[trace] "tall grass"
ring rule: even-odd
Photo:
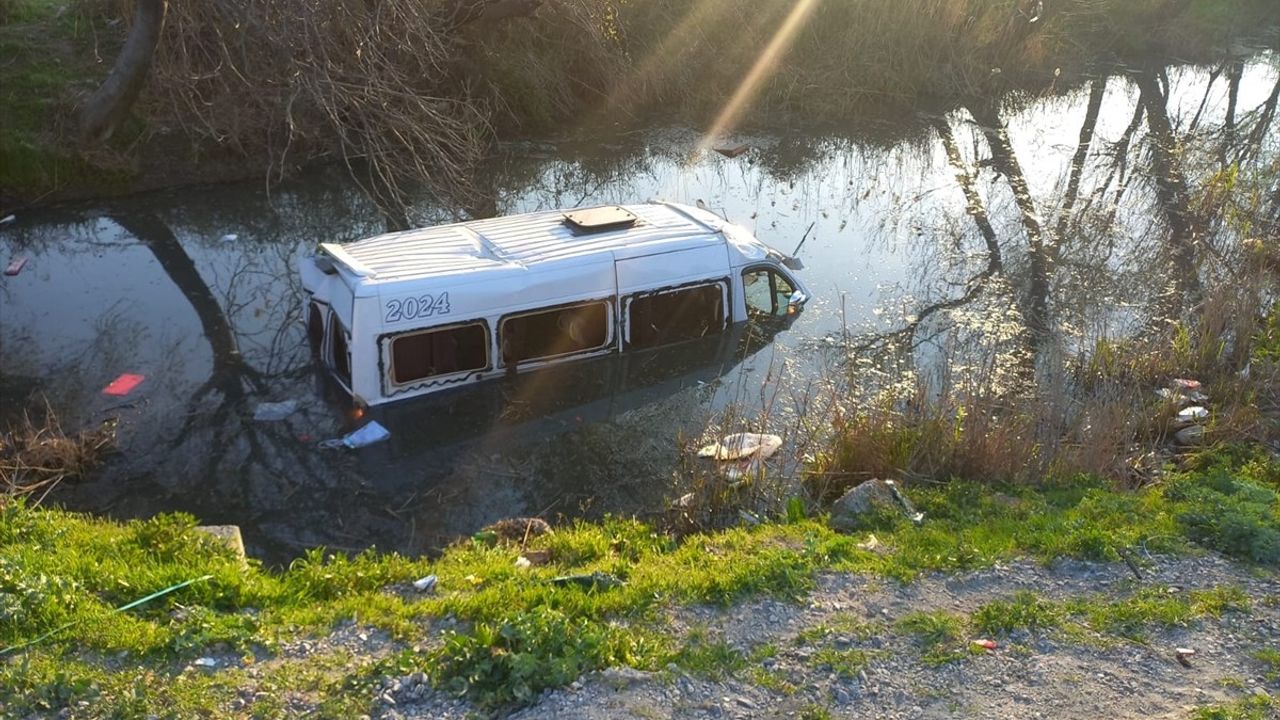
[[[940,363],[949,369],[932,378],[913,375],[846,399],[834,413],[829,445],[808,468],[808,485],[816,496],[827,498],[871,477],[942,483],[954,479],[996,483],[1024,483],[1086,474],[1105,478],[1131,488],[1158,480],[1166,464],[1178,461],[1188,443],[1177,440],[1177,411],[1187,404],[1203,404],[1211,410],[1203,437],[1192,444],[1239,443],[1280,446],[1280,419],[1275,402],[1280,384],[1280,365],[1272,354],[1275,278],[1257,269],[1207,292],[1208,299],[1164,327],[1125,339],[1099,339],[1079,353],[1044,352],[1022,379],[998,371],[1004,349],[994,348],[986,357],[947,357]],[[1162,393],[1178,379],[1198,379],[1208,399],[1196,403]],[[963,362],[971,372],[955,372]]]

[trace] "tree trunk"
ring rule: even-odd
[[[159,39],[167,9],[167,0],[136,0],[132,26],[128,37],[108,77],[83,105],[79,120],[81,141],[88,143],[99,143],[108,139],[120,125],[139,95],[145,83]]]

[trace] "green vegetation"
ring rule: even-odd
[[[944,664],[963,657],[966,652],[963,635],[964,625],[962,617],[944,612],[914,612],[898,621],[898,628],[915,636],[923,651],[922,658],[927,664],[934,665]]]
[[[810,659],[810,665],[820,669],[827,669],[845,679],[856,677],[859,670],[863,669],[867,664],[869,659],[866,652],[855,649],[848,649],[842,650],[828,647],[819,649]]]
[[[1192,720],[1268,720],[1274,717],[1276,712],[1280,710],[1280,702],[1271,697],[1251,695],[1226,705],[1217,705],[1199,709],[1192,715]]]
[[[717,677],[743,673],[750,663],[743,654],[701,630],[676,638],[663,629],[663,609],[674,603],[728,604],[761,593],[787,598],[803,597],[819,570],[855,571],[907,580],[924,571],[966,569],[1016,557],[1115,559],[1117,549],[1143,546],[1153,552],[1192,552],[1201,530],[1178,519],[1187,513],[1208,512],[1215,498],[1186,488],[1214,487],[1223,471],[1252,493],[1272,486],[1278,469],[1272,459],[1228,449],[1213,453],[1163,487],[1121,493],[1087,480],[1042,489],[1005,488],[1018,502],[1006,502],[980,486],[962,482],[911,493],[931,519],[920,528],[904,522],[882,532],[883,553],[859,549],[856,538],[836,534],[818,520],[725,530],[674,540],[639,522],[616,519],[567,527],[536,541],[553,559],[546,567],[515,568],[516,549],[469,541],[457,544],[436,561],[369,552],[353,557],[314,551],[280,572],[243,562],[181,514],[123,524],[11,501],[0,516],[0,647],[23,643],[69,623],[74,624],[0,664],[0,705],[17,715],[87,701],[106,714],[185,714],[194,707],[225,708],[248,669],[258,668],[276,688],[311,691],[333,709],[354,710],[371,703],[379,677],[422,670],[437,684],[489,706],[518,703],[593,669],[616,664],[657,671],[672,662],[690,672]],[[1092,632],[1138,638],[1150,626],[1177,625],[1248,608],[1243,594],[1232,588],[1174,593],[1145,587],[1124,600],[1100,597],[1051,602],[1027,593],[993,601],[968,617],[918,613],[902,619],[896,629],[919,637],[925,654],[938,663],[967,655],[967,629],[989,634],[1076,627]],[[301,665],[280,660],[281,648],[348,622],[388,632],[397,651],[350,674],[349,656],[319,657]],[[803,634],[802,642],[823,642],[814,660],[842,674],[855,674],[868,660],[863,651],[824,644],[834,635],[863,640],[880,630],[851,616],[840,615]],[[548,583],[557,574],[607,572],[623,583],[588,587]],[[206,575],[210,577],[129,611],[113,609],[164,588]],[[210,654],[226,659],[232,667],[209,674],[186,667],[193,659]],[[431,572],[439,576],[439,594],[418,595],[407,584]],[[1249,516],[1258,531],[1280,528],[1273,499],[1269,515]],[[442,642],[412,649],[439,622],[447,622]],[[752,653],[752,664],[778,651],[766,646]]]
[[[829,709],[816,704],[810,704],[802,708],[798,716],[801,720],[829,720],[833,717]]]
[[[710,637],[705,630],[695,629],[686,636],[684,647],[675,655],[674,663],[695,675],[719,680],[741,672],[747,665],[747,659],[739,652],[731,647],[723,639]]]
[[[75,5],[59,0],[3,0],[0,4],[0,88],[0,191],[12,192],[28,199],[68,186],[91,187],[102,193],[122,184],[130,174],[127,164],[103,151],[93,163],[86,160],[67,139],[75,134],[70,125],[76,95],[106,75],[106,66],[97,62],[95,53],[113,53],[119,43],[106,25],[107,17],[96,14],[89,3]]]
[[[795,638],[795,643],[800,646],[814,643],[835,635],[847,636],[855,640],[866,640],[880,630],[876,625],[864,621],[849,613],[837,613],[821,624],[804,629]]]
[[[1021,591],[1008,601],[1000,600],[985,604],[974,613],[973,622],[976,629],[985,634],[1007,634],[1017,630],[1037,631],[1056,626],[1061,622],[1061,613],[1054,605],[1041,599],[1034,593],[1027,591]]]
[[[1267,648],[1258,651],[1253,655],[1257,660],[1264,664],[1266,668],[1266,675],[1267,679],[1274,682],[1280,679],[1280,649],[1271,648]]]

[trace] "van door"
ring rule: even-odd
[[[723,331],[732,318],[731,285],[727,255],[723,247],[709,247],[617,260],[615,264],[618,286],[618,312],[623,350],[661,346],[700,338]]]

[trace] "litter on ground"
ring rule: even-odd
[[[776,435],[753,433],[736,433],[725,437],[719,442],[701,448],[698,452],[698,457],[711,458],[722,461],[737,460],[749,457],[758,457],[763,460],[773,455],[782,446],[782,439]]]

